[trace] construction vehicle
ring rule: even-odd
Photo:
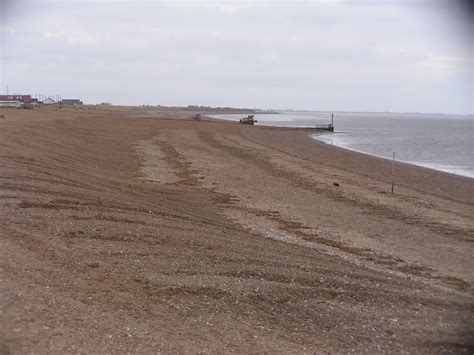
[[[247,116],[242,118],[239,122],[242,124],[251,125],[253,125],[258,122],[254,119],[254,115],[249,115]]]

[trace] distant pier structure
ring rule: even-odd
[[[332,132],[334,132],[334,115],[332,112],[331,117],[331,123],[329,124],[316,124],[314,128],[320,130],[324,130]]]

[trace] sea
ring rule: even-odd
[[[392,160],[394,152],[396,161],[404,162],[458,175],[474,178],[474,115],[460,115],[413,113],[364,113],[334,112],[334,133],[318,133],[312,134],[312,138],[328,144],[363,153]],[[285,127],[313,127],[317,124],[331,124],[331,112],[297,111],[279,111],[274,113],[268,113],[256,114],[257,125]],[[237,121],[245,114],[227,114],[225,115],[212,115],[211,117],[228,120]]]

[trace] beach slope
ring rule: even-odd
[[[473,266],[473,180],[407,165],[398,165],[395,195],[390,194],[391,164],[383,160],[325,145],[308,138],[309,132],[259,127],[245,127],[232,123],[189,120],[190,113],[182,110],[90,109],[43,108],[32,110],[5,110],[6,119],[0,119],[0,278],[0,353],[129,352],[368,352],[472,352],[474,348]]]

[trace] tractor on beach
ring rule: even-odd
[[[249,115],[247,116],[242,118],[239,122],[242,124],[251,125],[253,125],[258,122],[254,119],[254,115]]]

